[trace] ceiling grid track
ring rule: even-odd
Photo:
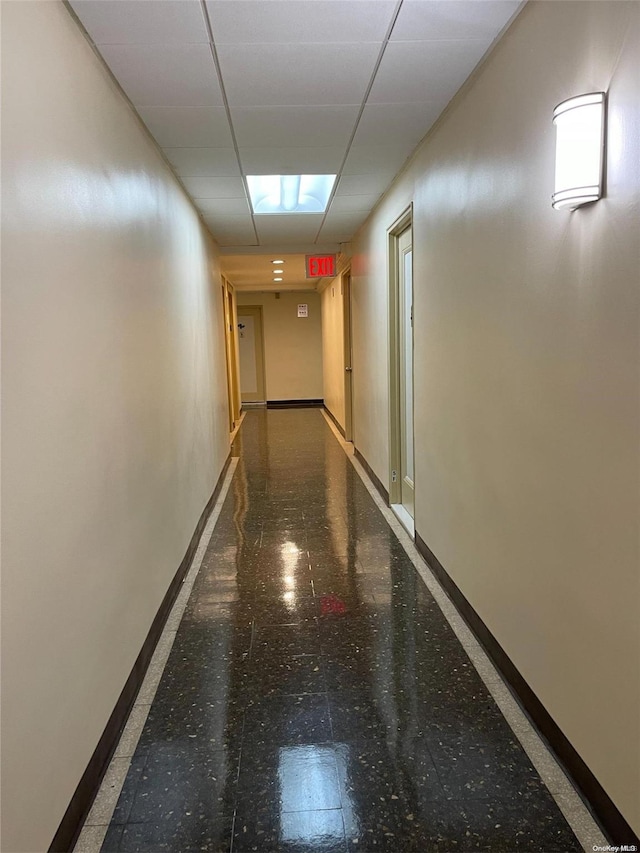
[[[200,0],[201,5],[209,40],[209,46],[217,74],[232,141],[239,168],[242,181],[247,200],[250,198],[248,186],[242,165],[237,139],[232,119],[230,107],[225,87],[218,55],[214,40],[213,31],[207,6],[205,0]],[[249,203],[251,219],[257,246],[260,246],[260,240],[257,229],[253,209]]]
[[[347,144],[345,154],[337,174],[336,180],[329,198],[322,221],[314,242],[317,244],[334,197],[354,140],[356,134],[378,71],[404,1],[405,0],[398,0],[397,4],[383,41],[368,85],[366,90],[351,134]]]

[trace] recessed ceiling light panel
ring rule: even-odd
[[[247,181],[253,213],[257,215],[264,214],[279,214],[324,213],[326,209],[332,189],[337,175],[268,175],[254,176],[248,175]]]

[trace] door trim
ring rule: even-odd
[[[345,368],[344,385],[344,407],[345,415],[344,436],[346,441],[353,442],[353,365],[351,292],[351,268],[346,268],[341,275],[341,290],[343,325],[343,360]]]
[[[388,339],[389,353],[389,505],[401,505],[401,431],[402,427],[400,413],[400,362],[399,345],[400,341],[399,328],[400,318],[398,237],[408,228],[413,226],[413,203],[395,220],[387,232],[388,247],[389,317]],[[406,527],[406,519],[399,518]],[[412,536],[415,531],[409,530]]]
[[[222,287],[223,313],[227,383],[230,432],[233,432],[239,421],[241,408],[239,382],[237,328],[237,320],[235,310],[235,294],[233,286],[225,277],[221,276]]]

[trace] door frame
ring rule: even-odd
[[[234,430],[240,419],[241,407],[239,380],[237,326],[235,292],[233,286],[225,277],[221,275],[224,325],[225,331],[225,347],[227,382],[230,432]]]
[[[400,348],[400,328],[399,259],[398,238],[409,227],[413,228],[413,204],[410,204],[396,220],[387,231],[388,243],[389,321],[389,504],[401,505],[401,465],[402,461],[401,448],[402,439],[400,373],[401,365]]]
[[[343,322],[343,360],[345,368],[344,385],[345,441],[353,442],[353,363],[351,309],[351,268],[346,268],[341,275],[341,287]]]

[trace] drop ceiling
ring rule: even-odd
[[[310,286],[298,277],[304,253],[337,251],[350,240],[409,156],[485,53],[520,9],[520,0],[222,0],[72,0],[69,4],[182,182],[222,250],[224,270],[243,289],[284,289],[295,284],[285,274],[285,287],[273,285],[268,255],[287,256],[299,286]],[[253,215],[246,191],[246,174],[325,174],[339,175],[327,214]]]

